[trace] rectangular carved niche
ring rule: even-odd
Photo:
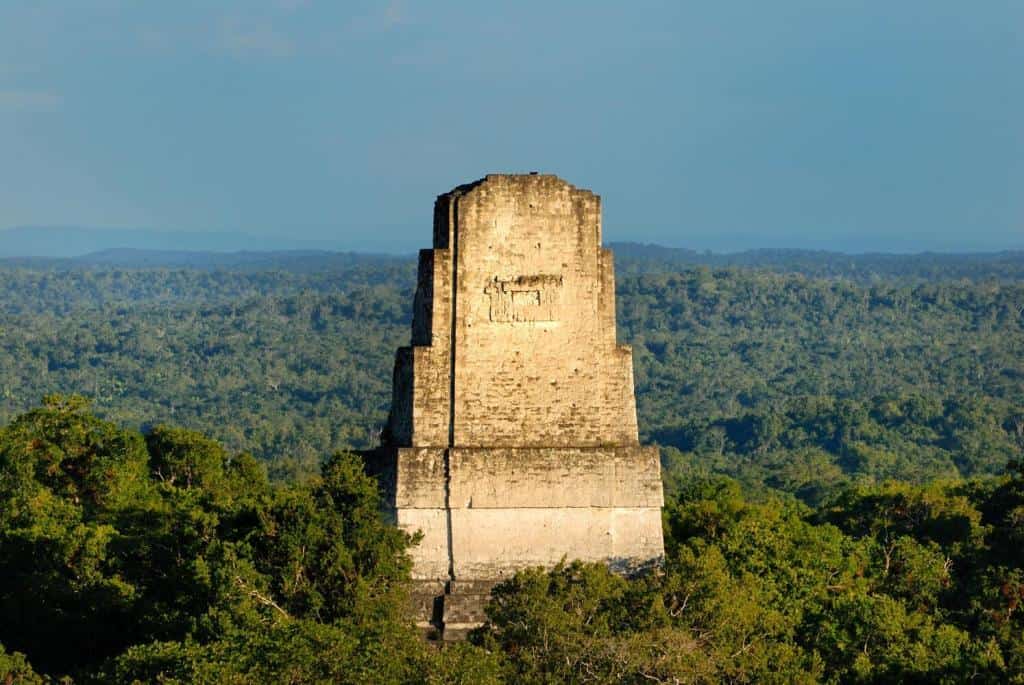
[[[563,280],[561,275],[540,275],[520,276],[505,280],[495,277],[489,281],[484,291],[490,298],[489,318],[493,322],[504,322],[509,323],[554,321],[558,319],[558,308]]]

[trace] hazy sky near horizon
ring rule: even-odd
[[[605,238],[718,250],[760,247],[800,247],[854,251],[982,250],[1024,247],[1024,3],[1019,0],[846,0],[559,2],[459,2],[282,0],[138,2],[111,0],[1,0],[0,5],[0,226],[60,225],[238,232],[325,241],[343,248],[406,251],[428,244],[434,196],[490,172],[538,170],[558,174],[604,196]]]

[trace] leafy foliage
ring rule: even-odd
[[[5,683],[24,685],[43,685],[49,681],[34,671],[23,654],[19,653],[8,653],[0,644],[0,675]]]
[[[547,572],[527,571],[498,587],[488,611],[490,621],[472,637],[476,643],[505,654],[509,680],[535,683],[750,682],[1023,682],[1020,658],[1024,627],[1016,610],[1023,558],[1019,550],[1002,565],[990,551],[1005,529],[987,524],[985,519],[1007,504],[1006,491],[1020,488],[1019,474],[994,483],[938,484],[925,488],[893,483],[845,491],[820,511],[777,498],[758,504],[745,500],[737,483],[726,479],[692,480],[676,493],[666,511],[667,559],[662,573],[630,582],[613,575],[602,566],[576,563]]]
[[[417,659],[427,659],[416,634],[405,619],[408,537],[381,521],[376,483],[363,473],[360,458],[339,452],[326,463],[321,476],[306,484],[272,488],[256,462],[246,454],[230,455],[217,443],[186,430],[158,427],[144,437],[92,416],[81,398],[51,397],[43,407],[19,417],[0,433],[0,570],[0,640],[8,648],[30,655],[34,666],[49,675],[105,676],[117,680],[171,678],[182,682],[263,679],[262,675],[279,672],[302,682],[345,670],[353,682],[365,681],[358,673],[393,673],[395,683],[419,669]],[[261,648],[259,653],[238,647],[240,640]],[[294,663],[295,654],[308,654],[309,663]],[[6,668],[28,669],[21,661]]]
[[[303,483],[271,485],[256,461],[191,431],[160,426],[143,435],[94,417],[80,398],[55,396],[0,431],[0,644],[0,668],[11,682],[39,683],[71,675],[79,682],[604,683],[687,682],[1024,682],[1024,557],[1020,531],[1024,508],[1024,468],[1016,461],[1002,477],[938,482],[924,486],[892,481],[841,487],[814,509],[782,494],[763,493],[753,502],[736,480],[671,469],[665,514],[666,560],[663,569],[632,580],[615,575],[602,565],[576,562],[522,572],[496,588],[485,625],[466,644],[438,651],[421,640],[407,617],[410,538],[381,519],[377,487],[354,454],[337,453],[325,462],[321,475]]]

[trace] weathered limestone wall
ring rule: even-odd
[[[600,248],[600,200],[589,191],[579,190],[553,176],[492,176],[458,198],[455,229],[457,245],[457,285],[454,444],[458,446],[572,446],[637,443],[637,432],[630,352],[615,345],[614,283],[611,274],[611,255]]]
[[[599,197],[549,175],[500,175],[460,188],[439,198],[435,212],[435,249],[421,252],[411,359],[398,355],[390,429],[396,445],[529,446],[636,444],[637,428],[630,348],[616,344],[613,260],[610,251],[601,248]],[[451,341],[455,337],[454,404],[451,400]],[[452,251],[458,259],[453,276]]]
[[[605,562],[622,571],[635,570],[663,554],[660,515],[663,500],[657,449],[650,447],[613,448],[404,448],[397,451],[397,478],[394,498],[399,526],[423,532],[423,540],[412,552],[415,564],[414,577],[424,580],[448,577],[500,579],[523,567],[552,565],[563,558]]]
[[[381,456],[388,465],[396,522],[405,529],[424,533],[414,552],[414,576],[431,588],[480,587],[530,565],[550,566],[565,558],[604,562],[627,572],[662,558],[661,514],[662,496],[657,449],[639,447],[630,348],[616,343],[613,258],[601,246],[601,199],[554,176],[532,175],[492,175],[439,197],[434,210],[434,249],[421,251],[411,344],[396,354],[393,403]],[[464,598],[453,603],[465,626],[471,601]]]

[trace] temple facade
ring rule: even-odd
[[[455,640],[482,620],[481,608],[493,584],[527,566],[552,566],[564,559],[602,562],[627,574],[659,562],[663,555],[661,512],[663,501],[657,448],[639,445],[631,348],[616,343],[614,266],[610,251],[601,247],[601,198],[549,174],[492,175],[439,196],[435,204],[433,248],[420,252],[411,345],[397,350],[391,412],[375,462],[387,481],[388,502],[400,528],[423,535],[412,551],[421,624]]]

